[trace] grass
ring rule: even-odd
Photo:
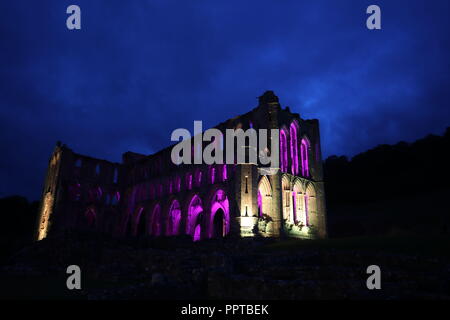
[[[279,250],[328,250],[332,249],[337,250],[359,250],[375,252],[391,253],[440,257],[450,257],[450,236],[373,236],[369,237],[354,237],[331,239],[312,240],[294,239],[283,240],[268,245],[263,249],[268,251]]]

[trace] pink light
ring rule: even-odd
[[[280,168],[282,172],[286,172],[287,170],[287,147],[286,134],[283,129],[280,132],[280,163],[281,161],[280,167],[282,168]]]
[[[181,179],[178,175],[175,180],[175,184],[176,192],[180,192],[181,188]]]
[[[150,228],[150,234],[155,236],[159,236],[161,233],[161,225],[160,218],[161,208],[159,204],[157,204],[154,209],[152,215],[151,223]]]
[[[222,174],[223,178],[223,181],[227,180],[227,166],[225,163],[223,166],[223,170]]]
[[[193,236],[196,225],[198,224],[199,216],[203,211],[202,202],[199,196],[198,195],[194,195],[191,200],[189,204],[188,210],[188,214],[186,226],[186,234]]]
[[[195,228],[193,239],[193,241],[198,241],[200,240],[201,232],[201,227],[199,223]]]
[[[294,191],[292,192],[293,200],[293,219],[295,224],[297,221],[297,217],[296,206],[297,208],[296,201],[296,192]]]
[[[190,190],[192,189],[192,182],[193,178],[191,173],[188,173],[187,176],[187,189]]]
[[[306,177],[309,177],[309,158],[308,153],[309,143],[306,139],[302,139],[301,144],[301,150],[302,170],[302,175]]]
[[[212,238],[214,234],[214,217],[218,210],[222,209],[224,217],[223,216],[224,222],[223,220],[224,226],[224,235],[228,234],[230,229],[229,203],[225,191],[218,189],[213,197],[213,201],[211,207],[211,212],[209,222],[209,237]]]
[[[292,122],[290,126],[290,140],[291,160],[291,170],[292,174],[297,175],[298,175],[299,170],[298,169],[298,153],[297,132],[297,128],[295,122]]]
[[[259,216],[262,217],[263,215],[263,211],[262,196],[260,191],[258,191],[258,197],[257,202],[258,200]]]
[[[214,184],[215,180],[215,167],[211,166],[210,167],[210,176],[211,184]]]
[[[198,170],[196,172],[196,185],[199,186],[201,185],[202,177],[202,171]]]
[[[169,218],[167,226],[167,235],[177,235],[179,232],[179,226],[181,218],[181,211],[179,203],[177,200],[173,200],[172,204],[169,210]]]

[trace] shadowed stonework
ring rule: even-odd
[[[44,187],[36,237],[42,240],[49,233],[67,229],[93,230],[118,236],[172,236],[186,234],[197,240],[229,236],[236,237],[252,237],[256,236],[271,237],[288,236],[302,238],[324,238],[327,234],[322,166],[318,120],[302,120],[298,114],[290,112],[289,107],[282,108],[276,95],[271,91],[267,91],[260,97],[258,106],[249,112],[215,126],[224,134],[226,129],[279,129],[280,170],[271,175],[265,175],[261,165],[249,162],[229,164],[172,164],[170,147],[148,156],[130,152],[124,153],[122,163],[114,163],[75,153],[66,146],[58,143],[50,160]]]

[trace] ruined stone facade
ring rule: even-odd
[[[268,91],[259,98],[259,105],[250,112],[226,121],[214,127],[224,132],[228,129],[280,129],[280,167],[275,174],[267,175],[257,163],[212,164],[187,164],[175,165],[171,160],[171,146],[151,155],[143,155],[131,152],[124,153],[122,163],[115,163],[78,154],[67,147],[58,143],[50,159],[42,197],[41,207],[36,236],[38,240],[43,239],[50,232],[66,229],[88,229],[120,236],[160,236],[188,234],[195,240],[227,236],[235,237],[268,236],[274,237],[285,236],[305,238],[326,238],[326,215],[320,141],[318,120],[303,120],[297,113],[291,113],[288,107],[282,108],[273,92]]]

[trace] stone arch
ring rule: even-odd
[[[201,199],[198,194],[194,194],[191,198],[189,202],[187,210],[186,223],[186,234],[191,235],[194,241],[200,240],[201,236],[201,231],[203,223],[203,204]]]
[[[317,200],[316,189],[313,183],[309,182],[306,186],[305,197],[304,195],[305,211],[306,225],[315,224],[316,224],[317,214]]]
[[[298,155],[298,138],[299,126],[297,120],[293,120],[290,125],[290,129],[289,127],[290,133],[290,144],[291,166],[291,172],[294,176],[299,174]]]
[[[285,174],[283,174],[281,178],[282,194],[282,209],[283,219],[285,220],[289,220],[289,217],[292,215],[291,210],[292,212],[292,207],[291,203],[292,201],[291,192],[292,188],[291,187],[291,183],[289,177]]]
[[[296,224],[299,223],[306,224],[306,219],[304,211],[304,187],[302,181],[298,178],[296,178],[293,183],[292,200],[293,205],[292,214],[290,217],[289,222]]]
[[[263,217],[263,215],[267,215],[270,216],[272,212],[272,188],[269,179],[265,175],[260,178],[258,185],[258,217]]]
[[[229,233],[230,229],[230,222],[229,201],[226,193],[223,188],[218,188],[212,193],[212,197],[210,199],[209,209],[208,230],[208,237],[211,238],[218,235],[225,236]],[[221,217],[220,223],[214,218],[217,212]],[[217,230],[219,223],[223,230]]]
[[[162,215],[161,206],[159,202],[156,202],[151,209],[149,216],[148,223],[148,233],[153,236],[159,236],[161,235],[162,227]]]
[[[281,128],[280,131],[279,137],[280,141],[280,147],[279,145],[280,151],[280,170],[283,172],[287,172],[288,162],[287,140],[287,133],[285,128]]]
[[[177,199],[173,198],[170,202],[170,204],[167,212],[166,229],[166,235],[179,235],[181,216],[181,207],[179,202]]]
[[[305,135],[304,135],[301,140],[300,148],[301,162],[301,170],[302,176],[306,177],[310,177],[310,170],[311,150],[311,145],[309,140],[307,136]]]

